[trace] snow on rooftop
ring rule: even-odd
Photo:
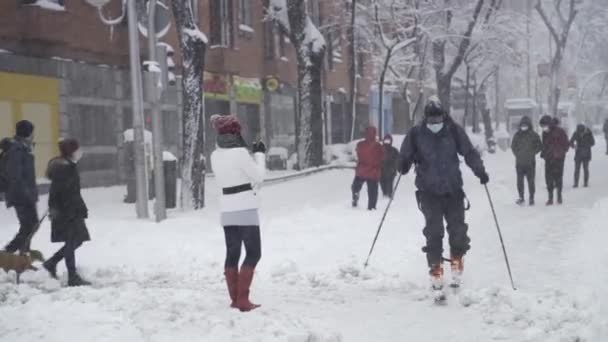
[[[134,131],[133,129],[129,129],[125,131],[124,131],[123,135],[125,143],[126,142],[133,142],[134,140]],[[149,130],[144,130],[144,140],[146,144],[151,144],[152,142],[152,134]]]
[[[255,32],[253,28],[247,25],[241,24],[239,26],[239,30],[246,32],[254,33]]]
[[[177,161],[178,159],[174,154],[168,151],[163,151],[163,161]]]
[[[61,5],[57,2],[52,0],[38,0],[37,2],[32,4],[32,6],[37,6],[43,9],[48,10],[54,11],[58,11],[60,12],[65,11],[65,7]]]

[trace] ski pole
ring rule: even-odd
[[[486,192],[490,205],[498,233],[503,252],[510,280],[513,290],[517,290],[514,284],[514,283],[510,266],[502,235],[497,216],[493,203],[491,195],[488,188],[487,184],[484,185]]]
[[[388,204],[384,212],[377,231],[369,252],[369,253],[365,262],[364,267],[365,268],[368,266],[369,260],[373,251],[381,230],[383,226],[385,219],[393,201],[402,176],[400,173],[393,191],[393,195],[390,199]]]

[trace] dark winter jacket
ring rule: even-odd
[[[593,134],[589,129],[584,126],[580,125],[577,130],[573,135],[570,141],[572,147],[575,148],[575,161],[590,161],[592,157],[592,148],[595,144],[595,140]]]
[[[553,125],[548,132],[543,132],[542,138],[543,142],[543,149],[541,157],[546,160],[559,160],[564,159],[569,149],[570,144],[565,130],[560,127]]]
[[[84,221],[88,216],[88,209],[81,195],[81,187],[79,174],[76,163],[61,157],[50,160],[47,171],[47,176],[51,181],[48,204],[51,217],[51,242],[65,242],[68,236],[72,236],[79,241],[86,241],[90,239],[89,234]]]
[[[368,180],[373,180],[378,181],[381,176],[381,169],[384,156],[384,148],[376,139],[376,128],[372,127],[367,127],[365,140],[358,143],[356,148],[358,159],[356,170],[356,176]]]
[[[520,123],[520,127],[527,125],[529,128],[525,131],[521,129],[514,135],[511,146],[512,151],[516,158],[516,165],[521,166],[530,166],[535,163],[536,155],[542,151],[542,144],[540,136],[533,130],[532,121],[527,117],[523,117]]]
[[[382,178],[394,176],[398,170],[398,164],[399,152],[396,148],[391,145],[393,140],[391,135],[387,135],[383,140],[390,140],[390,144],[383,144],[384,150],[384,158],[382,164]]]
[[[445,122],[443,129],[436,134],[430,131],[424,123],[413,127],[402,144],[400,155],[402,172],[407,173],[413,164],[415,164],[416,176],[416,185],[419,190],[437,195],[450,194],[461,192],[463,185],[462,175],[460,169],[460,161],[458,155],[463,156],[467,165],[472,169],[474,174],[479,177],[485,174],[485,168],[479,153],[474,147],[464,129],[455,123],[452,119],[448,118]]]
[[[36,181],[35,162],[31,146],[25,139],[18,137],[14,137],[8,150],[7,163],[8,189],[6,195],[6,204],[9,208],[14,206],[33,205],[38,201],[38,190]]]

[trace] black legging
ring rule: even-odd
[[[68,275],[73,275],[76,273],[75,258],[75,251],[82,245],[82,241],[69,235],[65,242],[65,245],[58,250],[51,258],[53,264],[57,264],[61,259],[65,259],[66,267],[68,271]]]
[[[583,160],[577,159],[579,160],[575,160],[575,165],[574,182],[575,186],[578,186],[580,177],[580,171],[582,165],[584,172],[584,185],[587,186],[590,178],[589,167],[590,160]]]
[[[233,268],[237,267],[240,259],[242,243],[245,245],[246,255],[243,265],[255,268],[261,257],[261,245],[260,230],[259,226],[224,226],[225,239],[226,245],[226,255],[225,268]]]

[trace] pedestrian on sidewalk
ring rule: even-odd
[[[30,251],[30,246],[31,238],[37,228],[39,220],[37,211],[38,193],[38,189],[36,181],[35,158],[33,153],[34,139],[34,125],[29,121],[23,120],[16,123],[16,133],[13,139],[3,140],[3,151],[6,151],[5,170],[1,170],[2,172],[6,171],[7,187],[5,198],[7,208],[14,207],[20,226],[18,233],[5,247],[5,251],[13,253],[18,250],[24,253]]]
[[[570,145],[567,135],[563,128],[556,125],[556,121],[547,115],[541,117],[540,124],[543,132],[542,134],[543,150],[540,155],[545,161],[545,175],[548,193],[548,198],[547,205],[554,205],[554,193],[557,192],[557,203],[562,205],[563,201],[562,190],[563,192],[563,178],[565,158]]]
[[[465,222],[465,204],[466,198],[463,188],[463,181],[460,169],[459,155],[464,157],[465,162],[484,185],[490,181],[479,153],[474,147],[464,129],[451,119],[436,97],[432,97],[425,107],[425,116],[422,123],[412,128],[403,143],[400,151],[401,163],[400,172],[407,175],[412,165],[415,165],[417,190],[416,195],[420,209],[425,218],[426,224],[423,232],[426,239],[426,246],[422,249],[426,253],[433,289],[443,291],[443,256],[444,221],[446,221],[449,238],[452,279],[453,286],[459,285],[464,267],[463,257],[470,248],[470,240],[467,234],[468,226]]]
[[[525,203],[524,194],[524,179],[527,179],[529,194],[529,203],[531,206],[535,204],[535,186],[536,164],[536,155],[542,151],[542,144],[540,136],[534,131],[531,119],[525,116],[521,119],[518,132],[514,135],[511,146],[512,151],[515,156],[516,160],[517,188],[519,196],[517,204],[521,205]]]
[[[352,206],[357,207],[361,189],[364,183],[367,183],[368,201],[368,210],[376,210],[378,195],[378,188],[381,175],[381,170],[384,157],[384,147],[378,142],[376,137],[377,131],[375,127],[370,126],[366,130],[365,135],[365,139],[357,144],[356,151],[358,159],[355,177],[351,187],[352,193]]]
[[[584,187],[588,187],[590,174],[589,173],[589,165],[592,158],[592,148],[595,144],[595,139],[592,131],[583,124],[579,124],[570,141],[571,147],[575,149],[575,155],[574,188],[578,188],[579,184],[581,165],[584,170]]]
[[[226,247],[226,256],[224,272],[232,308],[236,308],[243,312],[250,311],[260,306],[250,302],[249,295],[255,269],[261,257],[261,246],[258,191],[264,179],[266,169],[265,160],[266,146],[261,142],[254,143],[252,147],[253,157],[249,152],[241,133],[241,126],[237,118],[232,115],[212,115],[211,123],[217,132],[217,147],[211,156],[211,163],[218,185],[221,189],[220,202],[220,218],[224,231]],[[246,255],[239,271],[239,263],[243,244],[245,248]]]
[[[380,182],[382,191],[384,196],[391,198],[393,197],[394,183],[398,168],[398,164],[399,152],[393,145],[393,137],[388,133],[383,140],[384,154],[384,158],[382,163],[381,178]]]
[[[57,251],[51,258],[44,262],[43,266],[53,278],[57,279],[57,264],[64,258],[68,274],[68,286],[87,286],[92,284],[80,276],[76,269],[76,250],[85,242],[91,240],[85,221],[88,217],[88,209],[81,194],[81,185],[78,167],[78,163],[82,157],[82,151],[77,140],[73,139],[64,139],[59,144],[60,155],[49,162],[46,175],[51,181],[48,203],[51,222],[51,243],[63,242],[64,246]]]
[[[603,128],[604,135],[606,143],[606,153],[608,156],[608,118],[607,118],[604,123]]]

